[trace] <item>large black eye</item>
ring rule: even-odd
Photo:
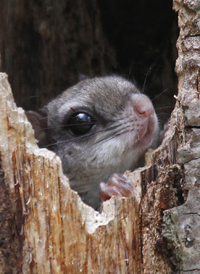
[[[83,135],[89,132],[95,123],[95,121],[89,114],[85,113],[77,113],[73,115],[72,115],[68,121],[68,126],[67,126],[71,132],[75,135]]]

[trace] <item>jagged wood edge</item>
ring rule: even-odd
[[[32,128],[27,120],[23,110],[15,105],[6,74],[0,73],[0,103],[2,107],[0,117],[1,130],[0,137],[1,167],[5,174],[5,183],[9,191],[12,213],[18,227],[15,231],[15,237],[20,237],[20,248],[18,245],[18,258],[22,260],[16,268],[23,273],[103,273],[117,271],[121,273],[141,273],[141,257],[139,213],[139,205],[134,197],[118,199],[114,198],[104,204],[104,208],[101,214],[82,203],[78,195],[70,189],[67,178],[63,175],[60,160],[54,153],[45,149],[39,149],[34,138]],[[139,186],[140,173],[135,172],[132,176]],[[2,270],[7,266],[2,265]],[[141,198],[138,194],[137,200]]]

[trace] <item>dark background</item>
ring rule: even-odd
[[[178,35],[177,16],[172,9],[172,1],[166,0],[142,0],[138,1],[132,0],[95,0],[75,1],[70,0],[48,1],[41,0],[31,1],[21,0],[17,2],[13,0],[0,0],[0,37],[1,71],[8,73],[11,85],[17,105],[27,109],[36,110],[67,88],[86,76],[94,76],[112,74],[119,74],[135,82],[142,91],[150,96],[158,113],[161,123],[167,121],[174,104],[174,95],[177,91],[177,79],[174,69],[177,56],[175,43]]]

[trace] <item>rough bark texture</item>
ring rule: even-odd
[[[11,91],[5,74],[0,74],[0,105],[2,106],[0,114],[0,122],[1,126],[0,137],[1,167],[5,174],[5,182],[1,172],[1,205],[0,218],[1,222],[0,233],[1,238],[0,273],[131,273],[141,273],[140,225],[138,217],[140,196],[138,191],[138,199],[133,198],[127,199],[113,199],[105,204],[102,214],[83,204],[78,195],[69,188],[67,178],[63,175],[60,160],[55,154],[45,149],[39,149],[36,144],[31,126],[27,120],[22,109],[17,109],[12,97]],[[134,181],[140,181],[140,172],[134,175]]]
[[[170,254],[166,244],[162,237],[162,221],[163,211],[183,202],[180,185],[182,176],[182,171],[179,165],[175,164],[177,160],[175,151],[179,140],[177,133],[177,127],[182,130],[177,121],[181,112],[175,110],[169,131],[161,147],[152,154],[149,154],[148,167],[133,172],[130,176],[137,185],[137,196],[127,199],[112,199],[104,204],[104,211],[100,214],[82,203],[78,195],[69,188],[67,178],[62,174],[60,160],[55,154],[45,149],[38,149],[33,136],[33,131],[24,114],[23,110],[15,107],[5,73],[1,74],[0,97],[1,108],[0,119],[1,128],[0,135],[1,167],[5,174],[5,181],[2,177],[2,203],[1,220],[8,218],[6,223],[2,223],[0,234],[2,239],[1,258],[1,272],[16,273],[146,273],[171,273],[174,267],[169,258]],[[9,229],[5,231],[7,222]]]
[[[176,163],[175,151],[178,141],[177,130],[177,112],[175,111],[168,133],[161,147],[149,156],[150,167],[144,168],[129,175],[137,185],[137,194],[135,198],[123,199],[112,199],[104,204],[104,211],[100,214],[82,203],[77,194],[70,190],[67,180],[62,174],[60,160],[55,154],[45,149],[38,149],[33,136],[33,131],[24,114],[23,109],[16,109],[5,74],[1,74],[0,96],[2,109],[0,122],[2,128],[0,137],[1,167],[5,174],[5,186],[1,191],[10,198],[10,204],[8,208],[6,199],[2,199],[2,216],[10,212],[8,223],[10,227],[9,233],[5,234],[4,226],[1,227],[0,235],[2,235],[4,245],[1,250],[1,269],[3,274],[8,269],[17,273],[142,273],[159,273],[160,269],[165,273],[171,273],[173,266],[169,260],[169,252],[161,235],[162,214],[164,210],[180,204],[182,201],[179,196],[182,171]],[[14,267],[9,264],[15,261]]]
[[[172,10],[172,0],[153,1],[145,0],[136,1],[130,0],[95,0],[75,1],[69,0],[49,1],[39,0],[35,1],[25,0],[14,1],[0,0],[0,51],[2,59],[0,70],[8,74],[15,100],[18,106],[22,107],[26,110],[34,110],[39,108],[52,98],[85,76],[96,76],[108,74],[120,74],[131,80],[135,80],[140,89],[152,99],[159,117],[161,124],[165,123],[169,118],[175,102],[173,95],[177,93],[177,79],[174,69],[177,53],[175,45],[178,33],[177,16]]]
[[[5,74],[1,74],[0,101],[2,108],[0,115],[1,130],[0,135],[1,167],[5,174],[5,184],[2,177],[2,203],[1,220],[4,220],[6,214],[9,229],[6,233],[4,222],[2,224],[0,234],[2,238],[1,261],[1,269],[3,274],[6,270],[17,273],[146,273],[158,273],[162,268],[164,273],[171,273],[173,268],[169,259],[169,253],[161,234],[162,214],[165,209],[173,207],[180,203],[179,196],[175,194],[180,191],[180,180],[182,172],[179,166],[175,165],[176,161],[174,154],[178,140],[176,136],[177,118],[175,114],[163,145],[152,155],[148,161],[150,165],[129,175],[137,186],[137,196],[127,199],[112,199],[104,204],[104,211],[100,214],[83,204],[77,194],[70,190],[66,177],[62,174],[60,160],[55,154],[45,149],[38,149],[33,136],[33,131],[24,114],[23,110],[16,107]],[[8,207],[8,201],[5,197],[10,197]]]
[[[80,77],[86,76],[103,75],[115,69],[116,65],[115,58],[115,54],[104,37],[101,28],[99,13],[96,1],[75,1],[71,0],[51,1],[25,1],[21,0],[17,2],[13,1],[2,0],[0,3],[0,48],[2,61],[1,70],[7,73],[12,84],[14,96],[18,106],[23,106],[26,110],[37,109],[43,105],[70,86],[77,83]]]
[[[173,250],[173,260],[177,267],[178,273],[200,273],[200,232],[199,228],[200,224],[199,214],[200,208],[199,200],[200,188],[200,179],[199,174],[200,164],[199,159],[200,155],[199,151],[200,121],[199,83],[200,61],[200,1],[178,1],[174,0],[174,9],[179,13],[179,19],[180,35],[177,44],[179,56],[176,65],[176,71],[179,78],[179,91],[176,108],[180,108],[182,114],[177,121],[182,125],[181,131],[182,133],[180,142],[177,151],[177,161],[183,168],[185,176],[185,183],[182,188],[186,191],[189,191],[186,203],[179,207],[166,211],[164,217],[165,228],[163,232],[164,237],[170,242]],[[178,131],[181,128],[177,127]]]
[[[0,75],[0,157],[1,164],[0,181],[0,200],[1,204],[0,217],[0,273],[149,273],[200,273],[199,196],[200,192],[199,185],[199,130],[200,122],[199,107],[200,35],[200,5],[198,1],[181,1],[174,0],[174,8],[179,14],[180,35],[177,43],[179,54],[176,66],[176,70],[179,78],[179,92],[176,105],[171,117],[168,131],[162,144],[157,150],[147,156],[148,166],[129,174],[133,181],[137,183],[138,191],[136,197],[125,199],[112,199],[104,204],[104,211],[100,214],[82,203],[78,195],[69,188],[67,178],[63,175],[59,158],[53,153],[44,149],[40,150],[36,145],[31,127],[26,118],[23,110],[15,106],[5,73]],[[3,62],[7,62],[11,70],[19,67],[19,73],[16,78],[20,76],[20,69],[25,70],[19,66],[20,55],[14,58],[17,53],[4,46]],[[14,17],[24,19],[23,14],[26,9],[33,15],[34,9],[22,2]],[[47,36],[45,43],[51,40],[48,35],[48,21],[33,27]],[[27,79],[31,79],[32,72],[27,71],[28,77],[24,83],[21,96],[25,94]],[[9,5],[3,0],[5,12],[9,10]],[[35,18],[40,15],[40,24],[43,16],[35,11]],[[32,23],[31,18],[27,24],[29,30]],[[6,39],[14,39],[11,32]],[[49,54],[44,67],[48,67]],[[56,36],[56,28],[54,24],[53,32]],[[53,40],[55,48],[58,40]],[[54,81],[49,75],[49,81]],[[7,20],[1,18],[2,22]],[[59,68],[55,66],[55,71]]]

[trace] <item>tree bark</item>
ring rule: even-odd
[[[177,93],[177,77],[174,71],[175,61],[177,57],[177,53],[175,45],[178,35],[177,16],[172,10],[172,0],[153,1],[143,0],[138,1],[134,0],[95,0],[75,1],[71,0],[47,1],[39,0],[35,1],[27,0],[19,0],[17,6],[15,0],[0,0],[0,49],[1,55],[0,70],[8,74],[16,104],[26,110],[37,110],[66,89],[77,83],[78,80],[83,78],[111,74],[119,74],[135,81],[140,89],[152,99],[161,124],[165,124],[169,118],[175,102],[173,95]]]
[[[200,60],[199,56],[200,50],[200,29],[199,24],[200,20],[199,1],[178,1],[174,0],[174,8],[179,14],[179,23],[180,33],[177,45],[179,56],[176,65],[176,70],[179,80],[179,93],[177,99],[176,109],[179,109],[180,115],[177,122],[181,124],[180,140],[177,149],[177,161],[184,171],[184,179],[182,187],[187,194],[188,191],[187,200],[182,206],[166,211],[164,215],[164,222],[165,226],[163,234],[170,244],[173,251],[173,258],[180,273],[200,273],[200,232],[199,227],[200,223],[199,214],[200,207],[199,203],[200,183],[199,171],[200,165],[199,159],[200,155],[199,153],[200,119],[199,84]]]
[[[179,56],[175,67],[179,78],[179,91],[175,108],[171,116],[167,132],[162,144],[157,150],[147,153],[146,166],[128,174],[137,186],[137,192],[135,197],[125,198],[113,198],[105,203],[101,214],[82,203],[78,195],[70,189],[67,178],[63,175],[60,160],[54,153],[44,149],[39,149],[33,136],[33,131],[21,108],[17,108],[14,102],[6,74],[0,73],[0,163],[0,200],[1,204],[0,215],[0,273],[7,273],[181,273],[198,273],[200,269],[199,200],[199,129],[200,123],[199,106],[199,56],[200,42],[199,38],[200,14],[198,1],[188,1],[174,0],[174,8],[179,14],[180,35],[177,43]]]
[[[70,86],[75,84],[83,77],[89,77],[97,75],[104,75],[116,68],[115,53],[104,36],[101,29],[100,18],[97,1],[72,1],[74,0],[47,1],[37,0],[39,1],[20,0],[16,6],[16,0],[12,1],[2,0],[0,3],[0,31],[1,71],[6,72],[12,85],[14,95],[17,105],[22,107],[27,110],[37,110],[52,99]]]
[[[1,167],[5,175],[1,182],[2,203],[1,220],[6,220],[7,226],[2,223],[0,235],[2,244],[1,253],[1,273],[129,273],[141,273],[141,258],[139,228],[139,221],[137,217],[139,210],[138,201],[133,197],[129,199],[113,199],[105,204],[101,214],[82,203],[80,197],[70,189],[67,178],[63,175],[60,160],[54,153],[47,150],[38,148],[33,136],[33,131],[22,109],[17,109],[12,97],[11,91],[5,74],[0,74],[0,103],[2,107],[0,122],[1,126],[0,141],[1,147]],[[9,196],[9,203],[5,197]]]
[[[47,150],[38,148],[33,136],[33,131],[22,109],[16,108],[7,79],[6,74],[1,74],[0,103],[2,107],[1,118],[1,133],[0,138],[1,154],[2,184],[2,216],[1,220],[7,220],[2,223],[1,236],[2,241],[1,264],[2,274],[6,271],[18,273],[147,273],[157,273],[162,266],[166,273],[170,273],[171,267],[167,256],[156,250],[156,241],[162,243],[161,235],[162,211],[177,204],[177,200],[175,196],[173,187],[177,184],[177,190],[181,173],[178,166],[172,164],[175,160],[172,153],[177,142],[177,138],[173,139],[175,126],[170,130],[161,148],[154,153],[149,160],[150,166],[136,171],[129,175],[137,186],[136,196],[131,198],[113,198],[105,203],[101,214],[82,203],[78,195],[69,188],[67,179],[62,173],[60,160],[54,153]],[[153,166],[152,161],[155,163],[154,157],[161,159],[159,164]]]

